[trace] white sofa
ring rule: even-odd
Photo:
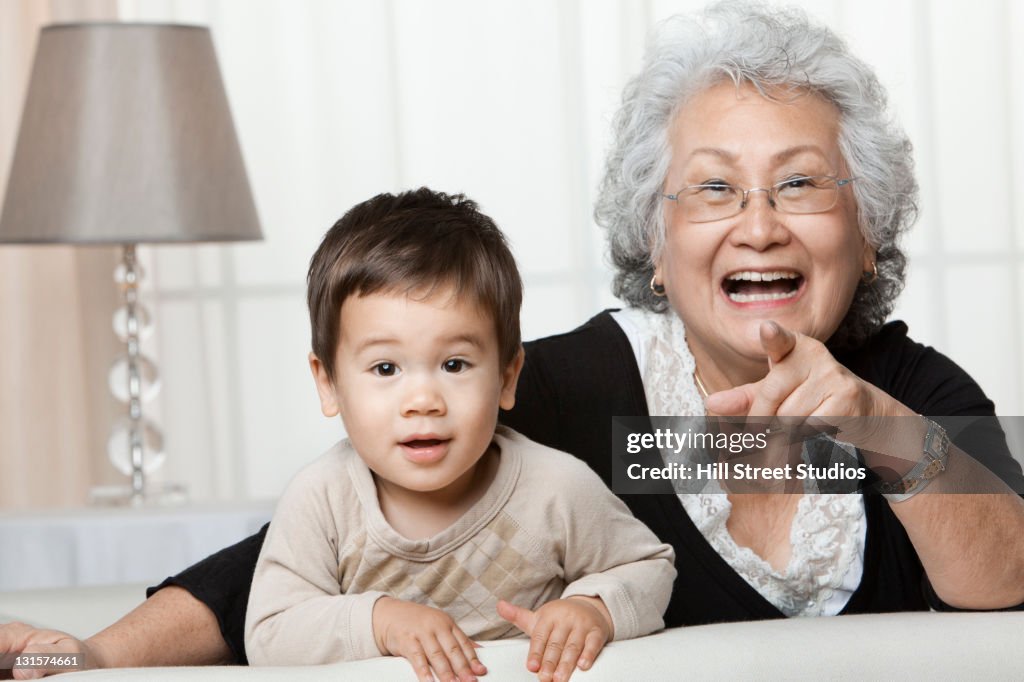
[[[613,643],[606,648],[591,672],[574,674],[573,679],[586,680],[762,679],[951,679],[1024,680],[1024,612],[1012,613],[916,613],[796,619],[677,628],[632,641]],[[83,638],[108,624],[143,600],[143,586],[0,593],[0,622],[16,620],[63,629]],[[380,658],[350,663],[292,668],[163,668],[85,671],[71,674],[73,680],[166,680],[173,682],[208,680],[336,680],[410,681],[416,679],[403,659]],[[536,679],[525,670],[526,640],[487,643],[479,655],[491,672],[485,679],[498,681]]]

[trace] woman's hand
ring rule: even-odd
[[[470,682],[476,680],[476,675],[486,675],[487,669],[477,657],[475,651],[476,646],[448,614],[435,608],[389,597],[383,597],[375,602],[372,617],[374,636],[378,647],[383,654],[405,657],[411,664],[422,682],[433,682],[435,674],[441,682]]]
[[[527,670],[538,674],[538,678],[544,682],[567,682],[577,666],[582,670],[589,669],[607,641],[613,637],[613,627],[609,613],[601,600],[593,597],[573,596],[546,603],[535,611],[513,605],[503,600],[498,602],[498,612],[501,617],[512,623],[531,638],[527,664]]]
[[[837,362],[819,341],[790,331],[773,322],[763,322],[759,334],[771,369],[762,380],[710,395],[705,402],[709,412],[722,416],[817,417],[840,428],[837,438],[858,446],[868,466],[881,475],[884,466],[894,478],[905,475],[921,457],[926,428],[921,419],[887,419],[891,417],[913,417],[915,413],[881,390],[859,379]],[[1001,495],[923,494],[891,507],[909,535],[935,591],[948,604],[964,608],[1002,608],[1020,603],[1023,593],[1021,578],[1024,573],[1024,554],[1020,550],[1020,529],[1024,527],[1024,502],[968,456],[951,445],[947,470],[929,492],[988,491],[1006,493]]]
[[[17,655],[28,656],[32,654],[56,657],[69,654],[77,654],[81,662],[79,666],[74,668],[23,668],[5,669],[0,665],[0,679],[12,679],[9,674],[13,673],[13,679],[20,680],[36,679],[61,672],[67,672],[71,670],[82,670],[102,667],[102,663],[98,658],[98,652],[91,649],[88,645],[69,634],[61,631],[36,628],[22,623],[15,622],[0,625],[0,656],[5,659]]]
[[[920,419],[889,419],[889,417],[917,417],[915,413],[880,389],[862,380],[839,363],[822,343],[813,338],[786,329],[774,321],[764,321],[760,328],[760,339],[769,363],[769,373],[761,380],[709,395],[705,404],[710,414],[729,417],[778,417],[800,419],[815,418],[838,429],[836,439],[856,445],[867,458],[867,463],[886,479],[902,476],[920,458],[925,432]],[[800,427],[796,421],[782,424],[787,427]]]
[[[760,328],[760,339],[769,363],[769,372],[762,380],[709,395],[706,404],[708,411],[721,416],[782,417],[821,417],[914,415],[913,413],[883,392],[859,378],[835,360],[825,346],[814,338],[790,331],[773,321],[764,321]]]

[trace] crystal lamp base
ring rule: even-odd
[[[162,507],[184,505],[188,500],[187,490],[184,485],[175,483],[160,483],[147,481],[145,489],[141,495],[130,485],[118,485],[96,486],[90,490],[89,499],[90,505],[109,507],[123,506],[142,507]]]

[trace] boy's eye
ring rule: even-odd
[[[393,363],[387,362],[380,362],[372,367],[372,371],[379,376],[394,376],[397,372],[397,368]]]
[[[460,359],[448,359],[443,365],[444,372],[457,373],[464,371],[468,367],[468,363],[464,360]]]

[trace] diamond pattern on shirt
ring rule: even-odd
[[[535,557],[536,541],[503,511],[467,542],[440,558],[427,562],[392,555],[371,541],[366,544],[355,565],[351,561],[341,567],[343,591],[359,592],[380,591],[399,599],[415,602],[443,610],[451,615],[470,638],[491,639],[514,635],[518,631],[497,615],[496,607],[499,599],[525,605],[539,604],[559,597],[566,584],[560,577],[552,578],[552,566],[539,565]]]

